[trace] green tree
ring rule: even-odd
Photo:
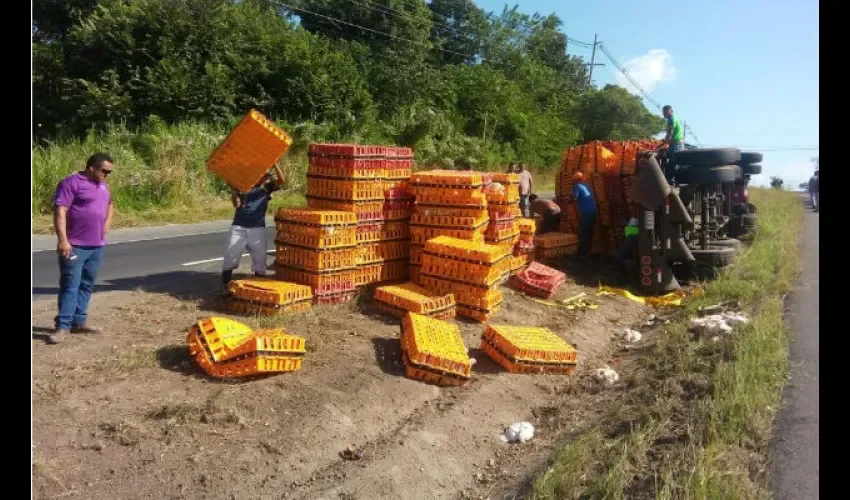
[[[644,106],[640,98],[631,94],[622,87],[607,84],[602,90],[592,90],[583,95],[577,108],[578,123],[582,131],[582,141],[586,142],[596,140],[630,140],[646,138],[660,133],[665,125],[662,116],[651,114]]]

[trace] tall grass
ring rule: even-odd
[[[752,243],[719,278],[705,285],[705,295],[685,305],[690,317],[700,306],[737,299],[752,316],[751,324],[737,328],[732,336],[718,341],[694,341],[687,332],[687,320],[671,324],[638,359],[631,388],[623,400],[602,422],[574,441],[566,443],[549,470],[539,476],[534,486],[535,499],[642,497],[704,499],[768,498],[765,476],[763,472],[771,431],[788,367],[788,330],[783,319],[783,297],[791,290],[800,265],[799,245],[803,218],[802,203],[798,194],[768,189],[752,189],[753,202],[759,209],[759,222]],[[683,437],[677,445],[661,444],[651,453],[655,440],[662,435]],[[691,394],[682,392],[688,386]]]
[[[32,174],[33,181],[32,198],[34,231],[48,232],[56,185],[67,175],[83,169],[86,159],[95,152],[109,152],[115,160],[115,172],[109,179],[112,195],[118,210],[114,226],[211,220],[232,216],[227,186],[205,168],[205,160],[236,122],[221,124],[189,122],[169,126],[153,116],[139,129],[131,130],[120,124],[111,124],[101,131],[92,131],[83,138],[61,138],[33,147]],[[294,138],[294,144],[280,162],[287,175],[286,195],[276,197],[272,207],[304,203],[307,163],[306,151],[309,142],[322,141],[322,132],[315,127],[281,124]],[[545,167],[531,168],[538,191],[553,191],[553,170]],[[417,160],[424,169],[439,164],[435,158],[428,158],[427,151],[417,155]],[[507,164],[494,157],[490,166],[481,170],[504,170]]]

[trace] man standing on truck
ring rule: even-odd
[[[269,201],[272,193],[280,189],[285,178],[279,167],[275,165],[276,178],[272,181],[271,176],[267,173],[260,182],[246,193],[241,193],[234,189],[232,191],[232,202],[236,211],[229,233],[227,244],[224,254],[222,270],[222,281],[225,286],[231,281],[233,272],[238,266],[243,251],[247,248],[252,260],[252,270],[256,276],[266,276],[267,259],[266,254],[265,227],[265,218]]]
[[[542,223],[538,229],[537,233],[542,234],[550,232],[557,232],[560,224],[561,212],[560,208],[554,201],[550,200],[540,199],[536,194],[532,194],[527,198],[530,202],[532,216],[535,215],[540,215],[542,219]]]
[[[665,105],[663,108],[663,115],[667,123],[667,128],[666,135],[663,142],[668,145],[668,153],[674,154],[680,151],[684,150],[684,130],[680,121],[674,115],[672,105]]]
[[[520,208],[523,217],[528,217],[532,214],[529,213],[529,197],[533,191],[533,180],[531,175],[524,163],[520,163],[517,167],[519,176]]]
[[[819,211],[819,170],[815,170],[814,175],[810,179],[808,184],[808,188],[814,213]]]
[[[59,276],[58,313],[55,319],[55,330],[44,339],[49,344],[56,344],[69,333],[101,333],[99,329],[88,323],[87,311],[101,262],[107,235],[114,213],[114,207],[107,180],[114,168],[113,160],[107,153],[97,153],[88,158],[84,170],[66,177],[57,185],[54,201],[54,224],[57,237],[57,250],[59,266]]]
[[[574,184],[573,193],[573,197],[576,201],[580,219],[579,242],[577,255],[581,260],[589,255],[591,248],[594,229],[597,217],[597,210],[594,198],[590,190],[587,185],[583,183],[584,177],[583,172],[576,172],[573,176]]]

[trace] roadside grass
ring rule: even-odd
[[[205,162],[210,153],[225,137],[229,129],[227,124],[189,122],[170,125],[152,116],[143,126],[132,130],[120,124],[110,124],[101,132],[92,131],[83,138],[56,138],[51,142],[32,147],[32,234],[48,234],[52,232],[52,204],[56,186],[65,176],[82,169],[88,156],[98,151],[109,152],[115,160],[116,170],[110,178],[110,187],[117,210],[113,228],[210,221],[231,218],[233,213],[226,184],[206,169]],[[308,143],[322,139],[312,137],[299,128],[283,125],[293,133],[294,142],[288,153],[281,158],[280,164],[287,178],[284,195],[274,196],[270,209],[274,210],[282,206],[301,206],[305,204],[307,160],[306,152]],[[535,183],[535,189],[541,192],[554,192],[554,168],[530,167]],[[431,163],[426,160],[419,168],[430,168]],[[502,169],[494,166],[490,171]]]
[[[789,331],[783,320],[785,294],[791,290],[800,265],[799,243],[804,211],[798,194],[778,190],[752,189],[752,201],[759,209],[759,222],[752,243],[741,252],[735,264],[723,272],[718,279],[705,284],[705,294],[685,304],[686,317],[692,317],[699,307],[737,299],[753,320],[726,338],[696,340],[687,330],[687,318],[673,322],[638,348],[633,367],[624,377],[625,390],[619,404],[595,426],[573,441],[564,443],[549,469],[539,476],[533,486],[533,499],[626,498],[695,499],[767,498],[766,456],[772,429],[787,374]]]

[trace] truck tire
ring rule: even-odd
[[[692,248],[691,251],[698,263],[706,264],[715,267],[725,267],[731,264],[737,255],[738,250],[730,246],[712,246],[710,244],[708,249]]]
[[[746,232],[744,228],[742,219],[744,215],[736,215],[731,217],[725,226],[725,232],[729,237],[734,238],[738,238]]]
[[[762,166],[758,164],[742,164],[741,167],[742,171],[745,176],[754,175],[758,175],[762,173]]]
[[[677,173],[676,180],[683,184],[694,185],[709,184],[732,183],[739,179],[741,175],[741,168],[734,165],[727,165],[723,166],[716,166],[696,168],[690,168]]]
[[[710,246],[717,246],[732,247],[739,251],[742,246],[742,242],[737,239],[729,237],[730,238],[719,238],[714,240],[710,240],[709,243]]]
[[[747,232],[755,229],[757,222],[757,214],[746,214],[741,216],[742,225],[745,232]]]
[[[763,154],[756,152],[741,152],[741,158],[738,164],[742,166],[746,164],[754,164],[759,163],[763,161]]]
[[[724,165],[735,165],[741,161],[741,154],[740,150],[732,148],[720,148],[718,149],[697,149],[685,150],[675,153],[674,161],[679,165],[685,165],[693,167],[712,167]]]

